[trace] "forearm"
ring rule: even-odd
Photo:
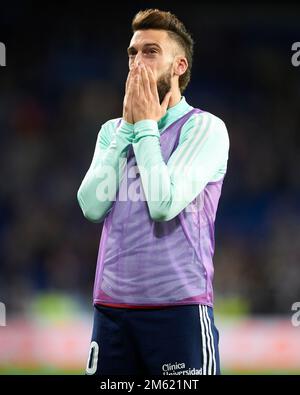
[[[133,137],[132,133],[133,129],[128,123],[123,122],[115,134],[107,147],[103,147],[98,140],[96,146],[94,156],[91,165],[86,174],[81,184],[77,194],[77,199],[85,217],[93,222],[101,222],[111,207],[116,195],[119,185],[123,175],[126,164],[126,154]]]
[[[173,197],[174,199],[174,191],[168,168],[162,157],[159,140],[158,138],[152,135],[152,136],[143,137],[137,142],[133,144],[135,155],[141,178],[151,218],[155,220],[165,220],[174,207]]]
[[[154,121],[143,121],[135,125],[135,138],[133,146],[143,185],[150,214],[152,219],[160,221],[170,220],[180,213],[190,202],[194,200],[205,187],[208,182],[212,181],[214,177],[227,160],[228,148],[229,141],[225,124],[216,117],[206,114],[190,122],[190,130],[186,139],[173,153],[166,164],[162,155],[157,127]]]
[[[135,137],[133,143],[133,147],[142,182],[151,218],[155,220],[165,220],[172,215],[176,204],[176,190],[168,167],[163,158],[160,145],[160,134],[156,122],[151,120],[145,120],[139,122],[134,125],[134,133]]]

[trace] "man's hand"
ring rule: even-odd
[[[125,90],[125,94],[123,102],[123,119],[127,122],[132,124],[134,123],[132,111],[132,99],[134,84],[134,76],[136,75],[137,69],[136,71],[136,66],[134,65],[129,72],[127,77]]]
[[[137,66],[135,71],[132,76],[132,80],[130,79],[130,88],[132,115],[133,123],[146,119],[151,119],[157,121],[161,119],[166,113],[171,96],[171,91],[166,94],[161,104],[160,104],[156,81],[153,72],[150,67],[142,63]],[[133,85],[131,85],[132,81]]]

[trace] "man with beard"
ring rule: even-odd
[[[229,146],[228,134],[224,121],[212,114],[189,105],[182,94],[190,80],[193,52],[193,39],[184,26],[172,13],[153,9],[137,12],[132,22],[133,35],[127,51],[129,58],[129,72],[126,83],[122,117],[110,120],[103,124],[99,133],[91,165],[77,193],[78,201],[85,217],[92,222],[104,222],[99,249],[94,291],[94,323],[89,357],[86,370],[86,374],[160,374],[220,374],[218,343],[219,337],[213,315],[213,287],[214,223],[223,180],[226,172]]]

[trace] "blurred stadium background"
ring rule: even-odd
[[[186,25],[195,38],[195,52],[191,83],[184,94],[190,104],[207,110],[221,117],[227,125],[231,140],[230,159],[216,224],[215,283],[215,319],[220,332],[220,349],[224,374],[281,373],[300,373],[300,326],[292,326],[292,304],[300,300],[300,208],[299,204],[300,114],[300,67],[293,67],[291,60],[293,43],[300,40],[300,8],[294,4],[276,5],[244,5],[217,3],[211,5],[192,2],[136,2],[105,5],[101,2],[60,5],[12,1],[3,4],[0,16],[0,41],[6,44],[7,67],[0,67],[0,171],[0,301],[6,305],[6,326],[0,326],[0,373],[66,373],[82,374],[85,368],[92,326],[92,290],[101,225],[87,222],[82,215],[76,199],[77,190],[90,163],[98,131],[102,123],[121,114],[127,67],[126,49],[131,36],[130,21],[139,8],[157,7],[175,13]]]

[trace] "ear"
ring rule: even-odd
[[[178,56],[175,58],[174,67],[174,74],[179,76],[185,73],[188,67],[188,62],[186,58],[187,57],[182,56]]]

